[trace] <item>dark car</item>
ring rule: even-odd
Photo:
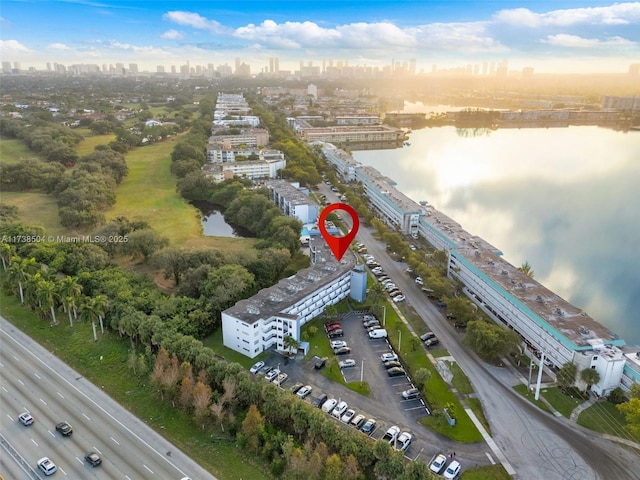
[[[59,432],[64,436],[71,436],[73,431],[71,425],[67,422],[62,422],[57,424],[55,428]]]
[[[389,369],[391,368],[402,367],[401,363],[400,362],[395,360],[391,360],[391,361],[384,362],[384,368],[388,370]]]
[[[99,466],[102,462],[101,457],[95,452],[90,452],[85,455],[85,460],[94,467]]]
[[[428,340],[424,343],[426,347],[431,347],[436,345],[439,343],[439,339],[438,339],[435,337],[432,338]]]
[[[376,420],[372,418],[369,418],[364,424],[361,429],[362,432],[368,435],[372,434],[376,428]]]
[[[350,353],[351,352],[351,348],[347,347],[344,347],[334,350],[334,354],[337,355],[346,355]]]
[[[289,388],[289,389],[292,393],[296,393],[305,385],[302,383],[295,383],[294,385]]]
[[[432,332],[427,332],[419,337],[424,342],[430,339],[435,337],[435,334]]]
[[[326,394],[321,394],[321,395],[313,400],[312,405],[318,408],[321,408],[323,404],[327,401],[328,397]]]
[[[447,304],[445,302],[441,301],[437,301],[436,304],[439,307],[443,308],[447,307]]]
[[[399,367],[394,367],[387,370],[387,373],[389,377],[403,376],[406,375],[406,374],[403,368]]]
[[[457,321],[455,322],[454,323],[454,327],[457,329],[466,329],[467,323],[465,322]]]
[[[327,333],[329,338],[343,337],[344,335],[344,333],[342,329],[337,329]]]
[[[322,369],[326,364],[327,359],[326,357],[322,358],[316,357],[315,363],[314,364],[314,368],[320,370],[318,369]]]

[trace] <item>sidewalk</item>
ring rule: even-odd
[[[591,394],[589,399],[578,406],[573,410],[569,418],[572,422],[576,422],[577,419],[580,413],[594,404],[598,400],[592,395]]]

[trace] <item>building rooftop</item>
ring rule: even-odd
[[[354,253],[349,250],[338,263],[322,237],[312,237],[310,241],[310,248],[316,250],[315,263],[310,267],[305,269],[290,277],[283,279],[275,285],[261,290],[251,298],[239,301],[232,307],[223,312],[246,323],[251,324],[262,319],[268,319],[276,315],[286,314],[288,309],[300,300],[316,291],[321,287],[335,280],[352,269],[356,263]],[[298,318],[294,314],[293,318]]]
[[[395,188],[396,183],[391,179],[383,175],[376,169],[370,166],[363,166],[358,169],[360,176],[364,178],[371,185],[376,189],[379,194],[386,197],[391,202],[398,207],[405,213],[423,213],[422,207],[399,190]]]
[[[275,191],[282,196],[292,205],[317,205],[317,203],[301,191],[286,180],[271,180],[264,183],[268,188]]]

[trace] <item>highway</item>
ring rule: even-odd
[[[57,466],[56,478],[86,479],[180,479],[187,476],[193,479],[216,479],[139,419],[123,408],[101,390],[9,323],[0,316],[0,432],[6,441],[33,470],[37,471],[36,461],[43,457],[48,456]],[[34,478],[6,451],[3,447],[0,451],[0,473],[11,479]],[[88,451],[98,451],[103,461],[101,466],[93,468],[83,459]],[[65,437],[55,430],[55,424],[67,420],[73,427],[73,435]],[[36,419],[33,425],[25,427],[18,420],[17,416],[26,410]]]
[[[507,369],[489,366],[461,344],[459,333],[446,321],[442,312],[429,300],[411,278],[405,273],[406,263],[393,261],[387,254],[385,244],[375,238],[373,229],[361,225],[356,238],[367,246],[368,252],[374,256],[385,272],[403,292],[407,301],[441,341],[441,346],[447,349],[470,379],[481,403],[492,431],[492,436],[502,455],[517,472],[514,478],[530,480],[640,480],[640,456],[638,451],[605,439],[566,420],[541,411],[511,389],[518,382]],[[325,194],[330,202],[339,202],[338,197],[324,184],[320,184],[320,192]],[[350,227],[351,223],[347,213],[341,213],[343,219]],[[465,465],[462,461],[463,470],[472,465]]]

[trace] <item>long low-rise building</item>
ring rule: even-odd
[[[372,125],[368,126],[345,126],[315,127],[301,128],[297,130],[300,137],[307,142],[322,141],[341,144],[352,143],[379,142],[401,142],[405,135],[403,130],[393,127],[382,125]]]
[[[315,223],[319,216],[319,205],[309,197],[308,193],[301,189],[299,184],[295,183],[290,183],[285,180],[270,180],[265,185],[269,191],[270,197],[286,216],[297,218],[304,224]]]
[[[221,182],[236,176],[257,180],[272,179],[277,177],[280,170],[286,167],[286,160],[282,158],[280,159],[249,160],[230,163],[211,163],[204,166],[202,170],[206,176],[213,178],[215,182]]]

